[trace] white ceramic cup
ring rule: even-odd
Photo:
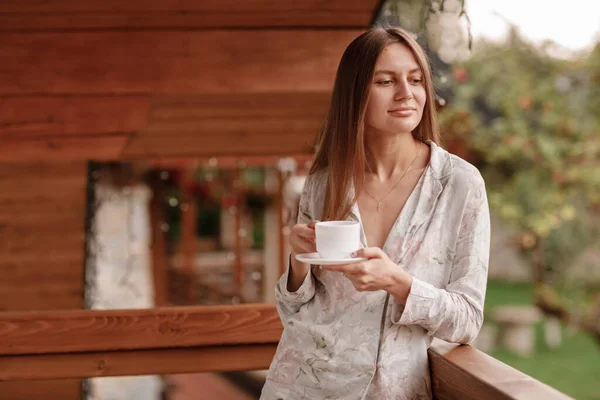
[[[315,227],[316,239],[316,246],[319,256],[324,259],[343,259],[352,258],[351,254],[360,248],[360,223],[353,221],[326,221],[316,223]]]

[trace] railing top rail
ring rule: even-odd
[[[170,348],[200,346],[277,343],[281,335],[282,327],[279,317],[274,306],[269,304],[246,304],[248,305],[170,307],[134,310],[70,310],[35,312],[0,312],[0,355],[42,354]]]

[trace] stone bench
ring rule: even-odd
[[[498,325],[498,339],[499,345],[513,352],[522,356],[529,356],[534,352],[536,341],[535,326],[539,321],[544,321],[545,342],[551,349],[560,346],[561,340],[561,329],[560,324],[555,318],[545,318],[542,312],[534,306],[522,305],[508,305],[496,308],[493,313],[493,318]]]
[[[498,325],[498,341],[500,345],[508,350],[523,356],[529,356],[535,351],[535,324],[542,320],[542,314],[535,306],[511,305],[509,306],[502,306],[495,309],[492,316]]]

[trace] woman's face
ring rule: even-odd
[[[384,48],[376,63],[373,79],[371,83],[369,100],[367,104],[365,126],[367,133],[377,131],[395,134],[412,132],[420,122],[426,102],[426,92],[421,70],[412,52],[405,45],[398,43],[393,43]]]

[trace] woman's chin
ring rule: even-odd
[[[407,121],[403,123],[398,123],[390,124],[383,129],[383,131],[392,133],[397,134],[406,133],[410,134],[416,128],[418,124],[412,123],[408,121]]]

